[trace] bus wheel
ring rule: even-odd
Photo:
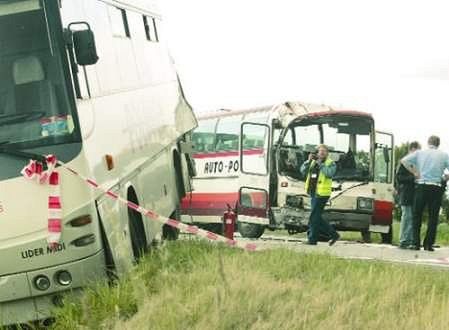
[[[250,238],[259,238],[263,235],[265,228],[264,226],[256,224],[241,222],[238,223],[238,227],[239,233],[243,236],[241,237]]]
[[[128,208],[128,221],[130,236],[134,258],[137,263],[138,263],[145,253],[148,252],[148,246],[145,232],[145,228],[143,222],[141,214],[134,210],[135,209]],[[136,204],[138,204],[137,198],[135,193],[132,189],[128,193],[128,200]]]
[[[363,230],[361,230],[362,242],[365,243],[371,243],[371,232],[368,231],[370,230],[365,229]]]
[[[393,236],[393,229],[392,225],[390,225],[390,229],[388,233],[381,233],[382,244],[392,244]]]
[[[165,224],[162,229],[162,239],[164,240],[173,241],[178,239],[179,235],[179,229],[170,226]],[[170,217],[170,219],[180,221],[180,210],[179,205]]]

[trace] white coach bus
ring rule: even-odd
[[[173,63],[164,46],[159,13],[152,0],[9,0],[0,2],[0,281],[0,325],[46,319],[65,291],[77,292],[81,288],[106,275],[108,268],[119,274],[128,271],[152,242],[165,236],[176,237],[176,233],[154,222],[147,221],[138,214],[86,186],[85,182],[60,168],[63,217],[62,238],[56,252],[47,247],[48,186],[28,181],[19,174],[32,154],[53,154],[77,171],[95,180],[104,188],[111,189],[121,196],[166,216],[178,217],[180,199],[189,189],[189,171],[188,139],[197,123],[191,108],[185,99]]]
[[[375,131],[374,118],[369,114],[355,111],[335,110],[327,106],[289,102],[276,106],[237,111],[220,111],[199,116],[199,126],[193,133],[194,152],[197,174],[193,181],[194,192],[187,195],[182,202],[183,222],[193,223],[217,231],[221,229],[222,215],[229,205],[234,208],[238,204],[238,229],[243,237],[259,238],[266,229],[287,229],[291,234],[306,231],[310,210],[310,201],[305,191],[305,178],[300,171],[301,166],[311,152],[315,152],[318,145],[323,143],[330,147],[330,157],[336,161],[338,170],[333,181],[333,190],[325,215],[338,230],[361,231],[363,240],[370,241],[370,232],[380,232],[384,242],[391,242],[391,232],[393,201],[393,135]]]

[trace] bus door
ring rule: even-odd
[[[374,178],[375,186],[374,193],[375,201],[373,219],[372,223],[373,225],[372,231],[384,231],[381,227],[377,228],[377,226],[390,226],[392,222],[394,202],[393,189],[393,182],[395,173],[394,158],[394,138],[392,134],[380,131],[376,131],[375,145],[374,150]]]
[[[240,143],[240,178],[239,201],[237,210],[239,222],[264,227],[269,224],[268,209],[269,211],[269,193],[268,195],[270,177],[269,172],[270,164],[269,160],[270,154],[270,143],[271,131],[269,126],[263,123],[243,122],[241,126]]]

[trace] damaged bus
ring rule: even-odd
[[[310,212],[310,200],[305,191],[305,178],[299,169],[310,153],[314,153],[318,145],[324,143],[330,148],[330,157],[337,163],[337,172],[333,180],[332,195],[326,208],[325,217],[340,231],[360,231],[365,242],[370,241],[370,232],[381,233],[383,242],[390,243],[392,237],[394,156],[393,136],[388,133],[376,131],[374,119],[370,114],[356,111],[337,110],[327,106],[288,102],[280,105],[239,111],[223,110],[199,117],[199,126],[193,133],[194,152],[197,174],[193,181],[194,191],[184,198],[182,204],[182,220],[220,232],[223,212],[230,206],[238,208],[238,230],[243,237],[258,238],[267,230],[285,229],[291,234],[306,231]]]
[[[31,158],[52,154],[78,172],[94,180],[102,187],[134,203],[155,211],[166,217],[179,217],[180,199],[189,189],[188,153],[190,134],[197,124],[193,111],[184,97],[173,62],[164,45],[159,11],[152,0],[7,0],[0,2],[0,279],[0,326],[36,320],[48,320],[54,307],[60,305],[65,292],[78,293],[84,287],[110,275],[121,274],[130,270],[155,239],[176,238],[177,232],[152,221],[146,221],[140,214],[93,190],[77,177],[63,169],[59,169],[62,216],[62,237],[55,249],[50,249],[47,244],[49,215],[49,187],[22,178],[21,171]]]

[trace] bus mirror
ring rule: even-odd
[[[87,30],[73,31],[73,42],[77,63],[82,66],[97,64],[99,58],[97,54],[95,39],[93,31],[88,28]]]

